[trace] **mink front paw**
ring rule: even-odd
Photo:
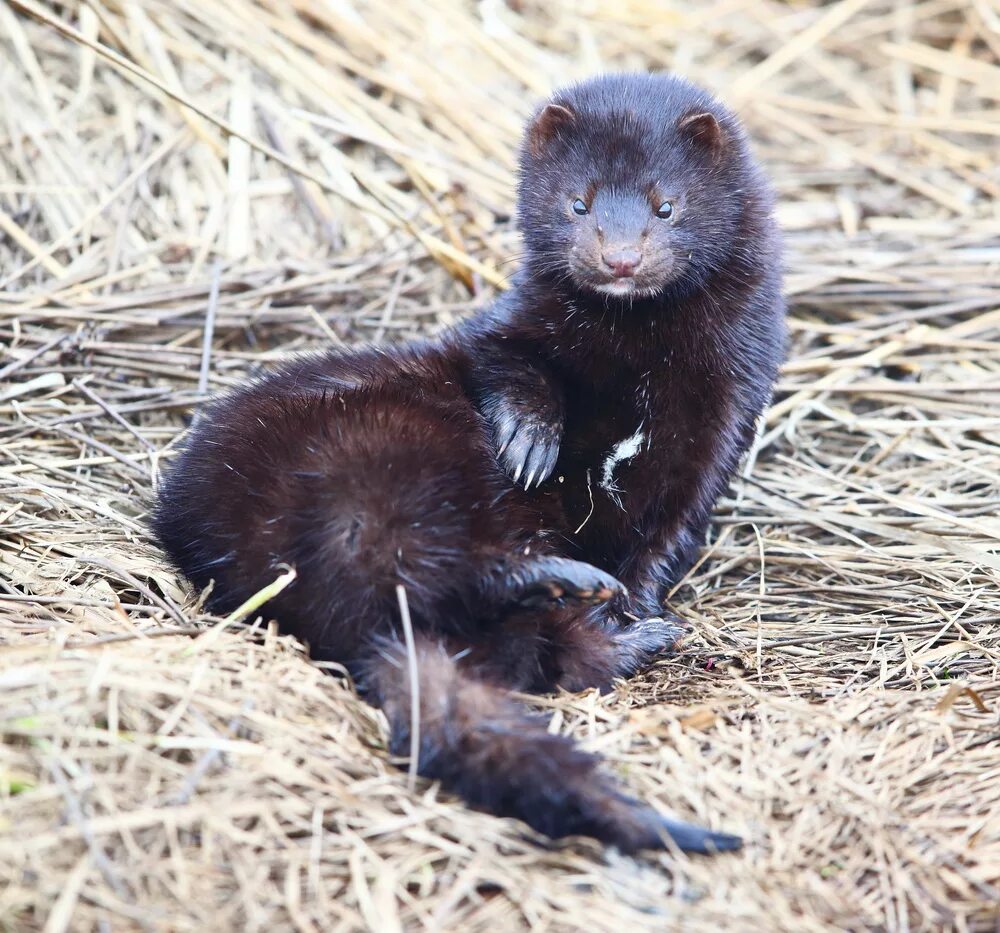
[[[498,459],[502,467],[512,478],[515,483],[522,481],[526,490],[538,485],[551,476],[558,459],[562,434],[562,423],[549,421],[540,413],[529,410],[505,399],[497,399],[491,412]]]
[[[618,654],[620,669],[619,676],[630,676],[649,666],[656,658],[676,650],[690,628],[678,617],[669,614],[664,617],[660,616],[639,619],[625,626],[615,634],[614,639]]]

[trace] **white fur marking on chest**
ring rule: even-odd
[[[605,459],[602,466],[600,485],[605,491],[612,494],[618,491],[614,482],[614,472],[618,464],[632,459],[640,452],[646,440],[646,436],[642,424],[633,435],[617,443]]]

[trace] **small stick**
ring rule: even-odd
[[[5,380],[16,371],[26,366],[58,344],[69,339],[68,335],[64,333],[58,333],[53,337],[47,341],[24,357],[15,360],[0,370],[0,381]]]
[[[97,405],[149,450],[156,450],[155,446],[137,432],[135,428],[86,384],[82,379],[78,378],[72,381],[72,385],[85,396]]]
[[[294,567],[286,566],[285,572],[270,584],[264,587],[248,599],[223,620],[222,626],[216,626],[217,629],[241,620],[248,616],[267,602],[279,595],[286,587],[296,579],[297,573]]]
[[[200,370],[198,384],[199,395],[203,398],[207,391],[208,377],[211,358],[212,341],[219,296],[221,272],[221,263],[217,260],[213,265],[210,291],[204,329]]]
[[[410,682],[411,703],[410,742],[410,759],[408,775],[408,785],[411,791],[415,789],[419,763],[420,733],[420,695],[418,679],[418,669],[412,625],[404,586],[400,584],[396,588],[407,653],[408,671]]]

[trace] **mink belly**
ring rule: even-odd
[[[611,383],[607,390],[596,393],[575,382],[570,384],[562,448],[552,478],[544,484],[535,498],[541,509],[549,496],[559,502],[559,529],[575,556],[615,573],[629,551],[640,544],[642,521],[650,501],[667,482],[669,465],[664,460],[664,452],[652,446],[657,424],[653,414],[637,405],[635,380],[621,384]]]
[[[581,391],[566,393],[575,401],[568,406],[566,429],[554,479],[543,486],[536,498],[541,503],[548,494],[559,500],[560,529],[576,558],[593,563],[620,577],[630,589],[638,581],[628,578],[628,570],[649,545],[661,549],[666,576],[659,582],[670,586],[688,566],[704,540],[709,513],[745,444],[726,415],[728,404],[723,393],[697,395],[672,386],[652,384],[643,394],[633,388],[616,386],[599,396]],[[637,394],[649,404],[636,404]]]

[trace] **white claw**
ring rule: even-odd
[[[508,440],[498,449],[497,456],[501,456],[508,447],[512,441]]]
[[[527,475],[525,482],[525,488],[526,490],[530,489],[532,482],[534,478],[534,470]]]
[[[513,481],[515,484],[517,483],[522,471],[523,464],[518,464],[513,477]]]

